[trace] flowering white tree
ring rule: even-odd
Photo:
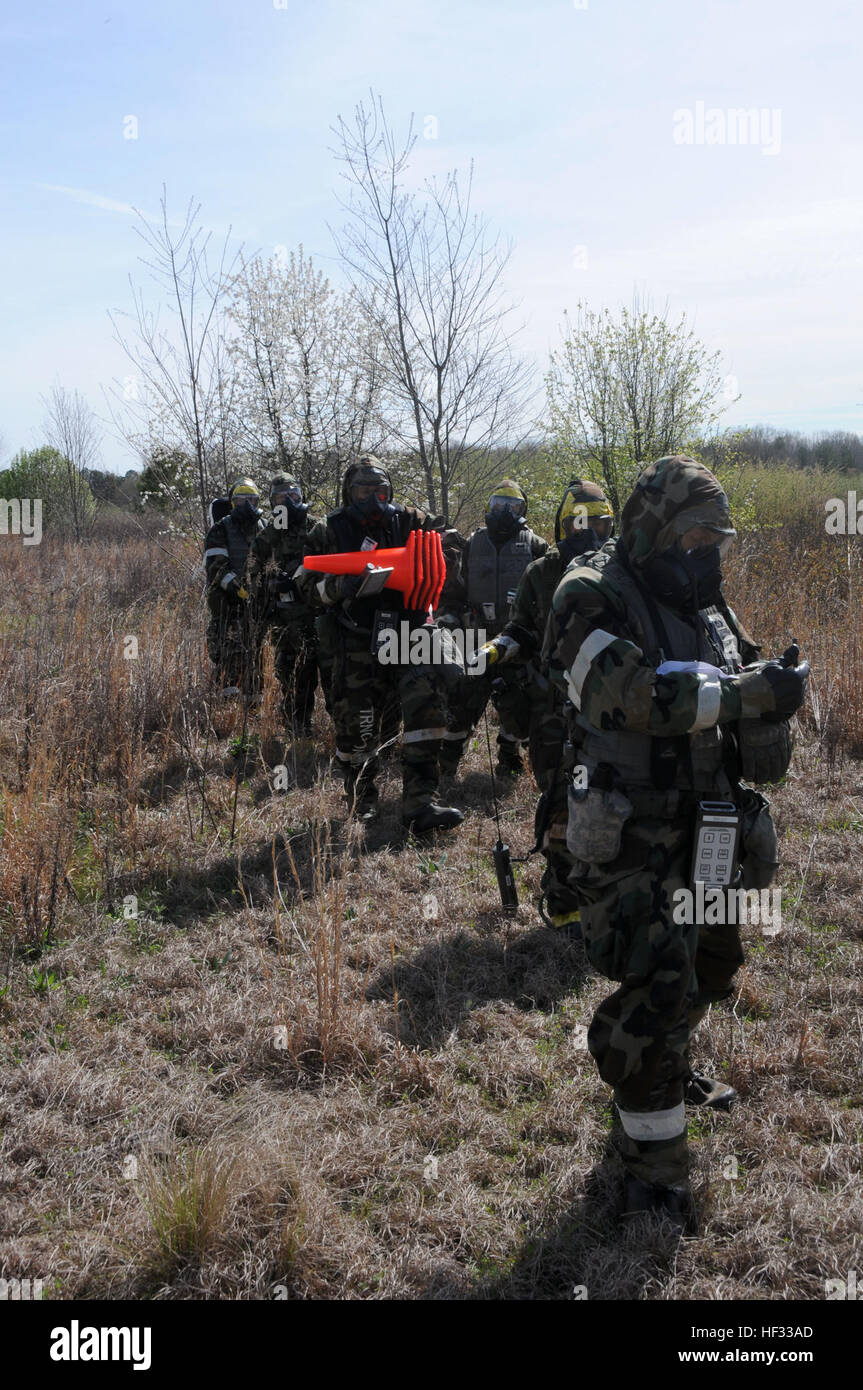
[[[560,347],[551,353],[546,381],[552,454],[570,474],[580,471],[603,484],[617,515],[643,463],[691,447],[697,434],[718,420],[721,383],[718,352],[711,354],[688,327],[684,314],[677,323],[669,323],[666,311],[659,315],[636,297],[631,308],[622,308],[616,317],[607,309],[596,312],[579,302],[576,323],[566,322]]]
[[[307,494],[338,501],[338,481],[347,462],[360,452],[383,450],[387,433],[381,417],[381,376],[377,336],[370,318],[362,313],[354,295],[338,293],[299,247],[297,252],[247,262],[230,283],[228,315],[233,327],[230,349],[236,370],[239,413],[249,446],[263,458],[299,477]]]

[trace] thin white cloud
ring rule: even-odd
[[[151,223],[160,223],[162,219],[161,211],[157,213],[145,212],[129,203],[113,199],[85,190],[67,186],[38,183],[37,187],[43,190],[59,193],[72,198],[79,203],[109,211],[122,213],[126,215],[141,216]],[[207,228],[221,236],[230,234],[236,238],[237,234],[232,228],[215,226]],[[169,227],[182,228],[185,224],[184,220],[168,217],[167,222]]]
[[[65,186],[40,183],[36,186],[44,190],[63,194],[71,197],[77,202],[106,210],[136,215],[138,210],[128,203],[112,199],[86,190]]]

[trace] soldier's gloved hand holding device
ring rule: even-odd
[[[292,575],[285,571],[280,571],[271,582],[278,606],[284,606],[297,602],[297,590]]]
[[[803,704],[810,667],[807,661],[798,664],[799,647],[793,642],[780,659],[756,663],[743,669],[738,679],[741,696],[741,717],[745,719],[780,720],[791,716]]]
[[[804,701],[809,663],[799,663],[799,647],[793,642],[780,658],[745,668],[739,678],[742,715],[736,727],[742,777],[755,782],[778,781],[786,772],[790,758],[791,743],[788,719]],[[735,881],[738,859],[742,850],[744,887],[765,888],[775,876],[777,855],[775,831],[766,798],[745,788],[741,808],[729,802],[699,802],[693,858],[692,881],[710,887],[728,887]]]
[[[511,637],[502,635],[483,645],[466,663],[469,669],[476,669],[480,672],[498,662],[503,662],[516,655],[520,645],[516,640]]]
[[[382,591],[388,578],[393,572],[393,568],[377,567],[369,563],[361,573],[355,575],[349,574],[340,575],[339,594],[343,601],[375,596]]]
[[[393,572],[393,567],[380,567],[368,563],[359,575],[345,575],[341,576],[340,591],[343,600],[349,600],[374,597],[383,591],[387,581]],[[370,645],[371,654],[379,656],[386,641],[386,634],[397,630],[398,612],[379,610],[376,615]]]
[[[243,586],[241,582],[233,572],[229,572],[225,574],[220,582],[222,588],[228,597],[236,601],[245,601],[248,597],[248,592]]]
[[[752,783],[775,783],[782,780],[791,762],[792,737],[788,721],[794,710],[783,713],[777,712],[792,703],[798,710],[806,693],[806,678],[809,674],[809,662],[799,663],[800,650],[795,641],[775,662],[759,663],[754,669],[764,677],[766,688],[763,693],[765,699],[771,691],[777,710],[766,710],[758,716],[739,720],[736,728],[741,778]]]

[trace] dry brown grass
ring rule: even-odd
[[[860,859],[863,836],[863,773],[848,752],[862,732],[853,687],[855,553],[849,581],[818,547],[806,555],[776,536],[745,543],[733,582],[737,607],[772,649],[796,636],[813,654],[822,713],[805,712],[792,775],[772,796],[782,839],[783,933],[771,940],[748,928],[748,961],[732,1006],[713,1009],[698,1035],[697,1059],[735,1083],[742,1100],[731,1116],[694,1115],[690,1126],[703,1234],[678,1246],[661,1230],[620,1231],[614,1218],[620,1178],[608,1096],[583,1045],[583,1029],[604,990],[579,951],[543,928],[535,910],[540,864],[518,867],[522,905],[513,917],[501,913],[490,858],[490,801],[481,748],[470,751],[459,801],[468,811],[462,831],[423,847],[405,841],[398,820],[398,764],[387,767],[382,821],[363,832],[349,821],[329,770],[332,734],[320,707],[313,740],[291,751],[289,792],[272,795],[268,772],[279,750],[271,662],[261,711],[240,750],[241,714],[210,703],[198,580],[156,551],[43,546],[36,559],[3,547],[4,591],[23,598],[0,609],[0,648],[8,678],[0,723],[0,1246],[0,1274],[42,1277],[49,1297],[566,1299],[582,1283],[592,1299],[813,1298],[860,1263],[863,1007]],[[531,845],[533,787],[523,782],[504,798],[505,835],[519,854]],[[139,664],[123,659],[122,635],[139,636]],[[137,917],[123,916],[127,897],[137,898]]]

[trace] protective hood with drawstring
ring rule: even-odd
[[[678,612],[691,615],[715,603],[721,595],[721,558],[737,533],[731,525],[728,499],[717,479],[706,467],[685,454],[661,458],[643,469],[622,512],[620,551],[636,576],[659,601]],[[704,527],[716,536],[716,544],[684,552],[680,538],[693,527]]]

